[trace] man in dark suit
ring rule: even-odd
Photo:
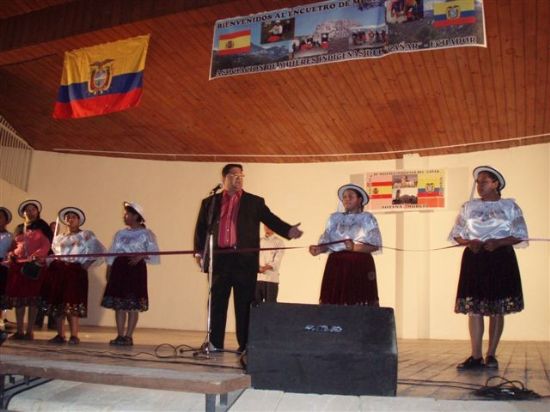
[[[263,198],[243,191],[243,167],[239,164],[227,164],[222,170],[223,192],[210,196],[202,201],[196,225],[194,246],[196,262],[207,270],[208,246],[209,222],[213,235],[214,251],[220,253],[214,253],[213,268],[213,276],[211,288],[211,324],[210,343],[217,349],[223,349],[228,306],[230,293],[233,287],[237,337],[240,352],[244,351],[247,343],[250,306],[254,299],[257,274],[259,267],[260,223],[264,223],[278,234],[288,239],[298,238],[303,234],[297,225],[291,226],[272,213],[265,203]],[[243,249],[255,249],[257,250],[238,252]]]

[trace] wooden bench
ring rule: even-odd
[[[6,409],[11,398],[14,394],[10,393],[10,388],[5,385],[5,380],[8,375],[18,375],[48,379],[58,379],[81,382],[126,386],[130,387],[204,393],[206,397],[205,402],[205,408],[206,412],[225,411],[230,407],[243,390],[250,387],[251,382],[250,376],[243,373],[194,370],[189,370],[188,365],[182,365],[182,370],[164,367],[138,364],[130,366],[126,365],[103,363],[93,363],[60,359],[53,359],[49,356],[40,355],[26,356],[6,352],[4,346],[0,353],[0,393],[1,407]]]

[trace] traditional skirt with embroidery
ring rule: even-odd
[[[142,260],[134,266],[129,264],[129,257],[118,257],[114,260],[101,304],[104,307],[116,310],[135,311],[147,311],[149,304],[148,300],[147,277],[147,272],[146,263]]]
[[[497,249],[492,252],[483,250],[474,254],[469,248],[465,248],[463,253],[455,309],[456,313],[487,315],[509,314],[523,310],[524,306],[520,273],[514,249],[511,245]]]
[[[8,308],[7,302],[7,298],[5,293],[6,291],[7,282],[8,274],[8,267],[3,265],[0,265],[0,310],[3,310]]]
[[[345,251],[331,253],[328,258],[323,277],[321,289],[320,304],[332,304],[349,305],[364,304],[377,306],[379,301],[378,295],[375,264],[371,254],[365,253]]]
[[[37,267],[37,277],[35,278],[25,275],[22,270],[24,266],[24,263],[11,262],[8,269],[8,275],[6,289],[5,293],[6,297],[6,304],[7,308],[13,308],[29,306],[37,307],[41,307],[43,303],[42,294],[41,294],[44,277],[45,267],[41,268]]]
[[[54,317],[58,317],[64,315],[71,316],[75,316],[83,318],[87,317],[88,283],[88,272],[78,263],[71,263],[58,260],[54,260],[50,265],[46,272],[43,290],[43,294],[46,304],[46,309],[48,314]]]

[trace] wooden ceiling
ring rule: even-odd
[[[126,157],[202,161],[300,162],[398,158],[409,151],[427,155],[484,150],[550,141],[550,0],[484,0],[488,48],[470,47],[389,55],[380,59],[370,59],[208,80],[214,21],[221,19],[305,4],[313,1],[257,0],[221,1],[195,0],[0,0],[0,113],[30,145],[39,150],[72,152]],[[61,75],[64,51],[151,33],[151,41],[146,64],[144,94],[139,107],[105,116],[73,120],[53,120],[52,113]]]

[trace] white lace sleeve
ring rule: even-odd
[[[459,214],[456,219],[453,227],[448,237],[448,241],[452,242],[454,244],[459,244],[455,240],[455,238],[459,237],[467,239],[466,228],[466,211],[467,203],[464,203],[461,208]]]
[[[114,236],[112,243],[108,251],[108,253],[116,253],[118,250],[119,243],[120,241],[119,236],[120,238],[121,231],[117,231],[115,235]],[[112,265],[116,257],[117,256],[110,256],[105,258],[106,264],[108,265]]]
[[[85,230],[83,236],[85,243],[85,253],[90,254],[105,253],[105,248],[101,242],[97,238],[93,232],[89,230]],[[89,260],[93,259],[91,266],[92,267],[98,266],[104,262],[104,258],[100,257],[96,257]]]
[[[318,244],[329,243],[331,240],[330,236],[332,223],[332,214],[327,221],[325,226],[325,230],[319,239]]]
[[[527,227],[521,208],[514,202],[513,206],[511,210],[511,236],[516,238],[525,240],[513,246],[516,247],[526,247],[530,244],[526,239],[528,239],[528,231]]]
[[[159,248],[155,234],[150,230],[148,228],[146,238],[146,251],[149,252],[158,252]],[[147,263],[154,264],[160,264],[160,256],[158,255],[150,255],[147,260]]]
[[[365,213],[367,217],[365,219],[365,234],[362,241],[371,245],[379,247],[376,251],[372,252],[372,254],[378,254],[382,253],[382,242],[381,233],[375,216],[370,213]]]

